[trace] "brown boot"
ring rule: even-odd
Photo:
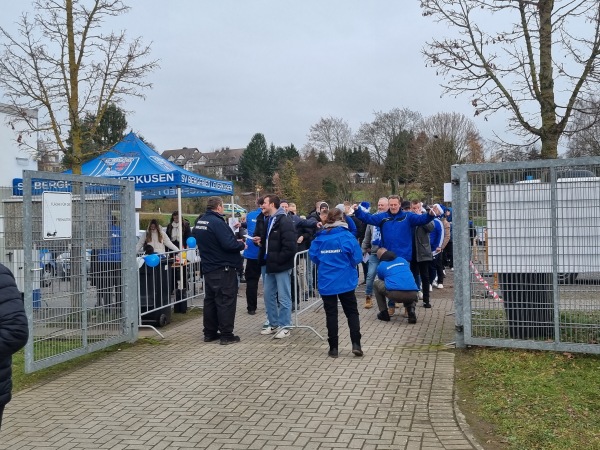
[[[373,303],[372,299],[370,295],[367,295],[366,298],[364,307],[365,309],[369,309],[373,307]]]
[[[393,307],[388,307],[388,312],[389,316],[393,316],[395,313],[395,308]]]

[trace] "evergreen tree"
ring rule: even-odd
[[[86,155],[86,161],[95,158],[109,149],[123,139],[127,127],[127,123],[124,111],[114,104],[110,104],[107,108],[96,128],[93,127],[96,122],[96,116],[91,114],[86,114],[81,124],[80,128],[82,141],[81,146],[84,155]],[[75,165],[75,161],[73,157],[73,150],[71,132],[66,142],[67,147],[63,157],[62,163],[65,168],[71,169]]]
[[[239,164],[239,168],[245,184],[249,189],[255,189],[256,186],[263,185],[271,178],[270,168],[269,153],[264,135],[260,133],[256,133],[252,138],[241,157]]]
[[[300,204],[302,199],[302,190],[300,184],[300,180],[297,174],[295,165],[293,161],[288,159],[283,164],[283,166],[279,176],[281,184],[282,193],[287,200],[295,203]]]

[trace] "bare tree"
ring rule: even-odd
[[[325,118],[321,118],[319,122],[311,127],[308,137],[309,144],[320,151],[324,151],[330,160],[334,160],[334,154],[336,149],[344,147],[350,147],[352,139],[352,132],[347,122],[340,118],[329,117]]]
[[[596,114],[583,114],[578,110],[574,113],[569,127],[577,130],[569,136],[568,149],[565,156],[569,157],[600,156],[600,124],[598,120],[600,116],[600,99],[594,98],[588,101],[593,106],[589,107]]]
[[[67,152],[69,131],[72,148],[72,168],[74,173],[80,173],[82,164],[88,157],[83,147],[82,123],[87,113],[96,119],[90,126],[93,135],[110,103],[118,103],[126,96],[143,97],[142,91],[152,85],[144,80],[144,76],[159,66],[156,60],[148,60],[151,48],[143,44],[140,37],[128,42],[124,32],[103,34],[102,24],[109,18],[123,14],[129,10],[122,0],[38,0],[33,3],[36,11],[33,17],[24,13],[20,19],[17,35],[12,35],[5,29],[0,27],[2,54],[0,61],[0,83],[10,104],[19,109],[40,109],[39,123],[28,120],[26,114],[22,115],[23,125],[30,130],[49,135],[57,147],[63,152]]]
[[[422,125],[422,129],[429,138],[440,139],[451,144],[447,147],[451,152],[451,156],[442,158],[444,161],[451,160],[452,164],[461,163],[472,163],[483,162],[483,152],[478,131],[473,121],[462,114],[458,113],[438,113],[423,120]],[[445,147],[437,146],[438,150]]]
[[[509,128],[530,137],[532,142],[541,141],[541,154],[543,158],[556,158],[559,139],[565,132],[578,98],[596,90],[600,75],[600,66],[596,63],[600,52],[600,2],[596,0],[421,0],[423,15],[430,16],[457,34],[443,39],[433,39],[423,51],[428,65],[435,67],[438,74],[447,77],[449,81],[443,86],[446,93],[469,94],[476,115],[492,113],[504,108],[512,112]]]
[[[422,153],[420,180],[426,190],[432,190],[436,196],[441,196],[443,192],[443,183],[451,181],[451,165],[465,163],[479,163],[484,161],[483,143],[473,122],[462,114],[456,113],[439,113],[425,119],[422,124],[423,132],[421,137]]]
[[[388,112],[379,111],[374,113],[375,119],[369,123],[362,123],[355,137],[356,144],[368,147],[375,163],[380,165],[384,164],[387,156],[388,150],[394,141],[404,131],[412,132],[416,130],[422,118],[420,113],[411,110],[407,108],[395,108]]]

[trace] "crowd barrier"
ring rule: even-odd
[[[160,255],[141,256],[137,258],[138,263],[139,285],[138,297],[139,311],[139,323],[141,327],[148,327],[162,335],[155,327],[162,327],[170,322],[172,313],[186,313],[189,307],[202,307],[204,295],[204,285],[200,268],[200,260],[195,249],[182,252],[178,251],[170,252]]]
[[[294,268],[292,272],[292,294],[293,316],[293,324],[289,328],[308,329],[315,333],[319,338],[324,339],[313,327],[306,325],[302,325],[300,321],[302,315],[308,311],[322,306],[322,302],[317,285],[317,266],[311,262],[307,250],[300,252],[296,253],[294,260]]]
[[[200,268],[200,259],[195,250],[188,250],[184,258],[182,252],[169,252],[156,257],[148,263],[145,257],[138,257],[139,287],[139,322],[141,327],[152,328],[157,334],[162,335],[157,329],[171,322],[172,313],[185,312],[188,307],[203,307],[204,285]],[[309,329],[321,339],[325,339],[312,327],[301,323],[302,316],[307,312],[323,306],[317,285],[317,267],[310,261],[307,250],[295,254],[294,267],[291,276],[293,313],[291,329]]]

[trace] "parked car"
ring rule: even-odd
[[[69,277],[71,273],[70,260],[70,252],[62,252],[56,259],[56,275],[64,280]],[[91,265],[92,249],[86,249],[86,264],[88,275],[91,270]]]
[[[247,210],[239,205],[238,204],[224,203],[223,206],[225,215],[229,215],[233,214],[237,217],[241,217],[241,214],[246,214]]]

